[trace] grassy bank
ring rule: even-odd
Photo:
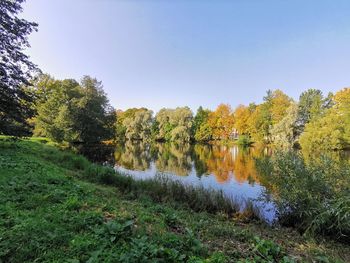
[[[342,244],[305,239],[291,229],[275,229],[259,223],[228,217],[236,212],[235,204],[223,199],[220,194],[192,189],[185,189],[178,185],[170,187],[152,181],[139,183],[130,178],[115,174],[111,169],[92,164],[83,157],[60,150],[40,139],[19,141],[13,141],[0,137],[0,261],[5,262],[185,262],[289,262],[297,261],[346,262],[350,260],[349,247]]]

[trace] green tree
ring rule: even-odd
[[[198,109],[193,121],[192,132],[193,138],[197,141],[207,141],[211,140],[212,136],[212,131],[209,125],[208,124],[208,120],[210,112],[210,110],[206,109],[205,110],[200,106]]]
[[[299,134],[303,132],[305,125],[315,118],[321,117],[325,110],[332,106],[331,100],[332,94],[330,94],[325,98],[320,90],[313,89],[309,89],[301,94],[299,98],[298,114],[298,118]]]
[[[276,90],[274,91],[268,90],[267,94],[264,98],[264,102],[256,107],[252,113],[249,120],[249,130],[251,135],[255,141],[262,141],[267,143],[271,142],[271,130],[274,124],[275,125],[283,119],[286,114],[288,108],[292,102],[291,98],[290,98],[280,90]]]
[[[123,124],[126,128],[125,135],[126,138],[130,140],[149,140],[151,137],[151,132],[153,121],[153,117],[152,119],[153,112],[149,110],[145,109],[146,110],[142,110],[135,112],[134,116],[132,118],[131,116],[125,119],[124,118]]]
[[[326,110],[322,116],[317,118],[313,118],[310,122],[306,124],[304,131],[300,138],[300,144],[305,151],[310,153],[317,150],[339,150],[347,148],[350,146],[350,107],[349,109],[350,101],[350,88],[346,88],[334,94],[333,100],[333,104],[331,108]]]
[[[116,139],[119,141],[124,141],[126,138],[126,132],[127,128],[124,124],[124,120],[127,119],[133,119],[135,116],[136,112],[142,111],[146,111],[148,109],[144,108],[131,108],[124,111],[120,110],[117,110],[116,113],[117,119],[115,124],[116,132]]]
[[[113,125],[115,121],[115,116],[113,108],[111,107],[105,94],[101,83],[95,79],[88,76],[84,76],[80,85],[76,80],[68,79],[62,81],[43,78],[44,83],[39,82],[34,90],[38,92],[38,101],[36,105],[37,115],[34,119],[35,127],[34,131],[36,135],[46,136],[58,142],[78,143],[94,143],[105,139],[109,139],[113,137]],[[44,89],[45,84],[47,85]]]
[[[28,55],[24,54],[24,49],[29,47],[28,35],[37,30],[37,24],[18,17],[18,14],[23,11],[21,5],[25,0],[19,0],[15,1],[9,0],[0,0],[0,52],[1,56],[0,63],[0,133],[16,135],[29,134],[29,128],[26,119],[30,117],[34,114],[30,105],[32,101],[32,97],[23,90],[23,85],[28,85],[33,72],[38,68],[30,61]]]
[[[174,141],[182,142],[186,142],[190,141],[191,137],[191,133],[193,122],[193,114],[189,107],[179,107],[175,109],[167,109],[163,108],[157,113],[155,118],[158,125],[156,137],[157,140]]]
[[[271,137],[273,142],[277,147],[284,148],[292,148],[296,142],[298,134],[297,133],[298,129],[297,131],[298,106],[296,103],[292,103],[287,110],[286,114],[282,120],[280,122],[273,126],[271,130]]]
[[[213,135],[212,129],[208,123],[206,122],[202,124],[196,132],[194,137],[196,141],[201,142],[208,142],[208,141],[212,140],[212,133]]]
[[[109,103],[107,96],[103,89],[102,83],[95,78],[91,78],[90,76],[84,76],[82,79],[80,84],[82,96],[76,103],[76,108],[71,110],[71,116],[74,123],[73,129],[78,133],[77,141],[86,143],[87,142],[99,142],[105,139],[110,139],[114,137],[114,132],[113,127],[115,120],[115,115],[114,110]]]

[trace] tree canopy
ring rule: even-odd
[[[344,88],[332,97],[332,107],[321,113],[319,117],[306,124],[304,131],[300,138],[300,143],[303,149],[310,152],[316,150],[339,150],[350,147],[350,88]]]
[[[32,97],[23,90],[23,85],[28,85],[33,73],[37,68],[23,51],[29,46],[28,35],[37,30],[37,24],[18,17],[19,13],[23,11],[21,5],[25,0],[10,1],[12,0],[2,0],[0,3],[0,15],[1,19],[0,30],[0,116],[0,133],[16,135],[24,134],[28,133],[28,127],[26,119],[33,115],[32,109],[28,104],[32,102]]]
[[[84,76],[80,83],[73,79],[59,80],[55,80],[48,76],[44,76],[36,85],[33,90],[37,97],[38,103],[36,105],[37,114],[33,121],[35,125],[34,133],[37,135],[46,136],[58,142],[79,143],[87,143],[98,142],[104,139],[110,139],[114,137],[112,132],[115,121],[115,114],[113,109],[110,105],[102,86],[101,82],[88,76]]]

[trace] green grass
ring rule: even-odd
[[[350,260],[349,247],[339,243],[317,241],[305,239],[291,229],[273,229],[260,223],[246,223],[229,217],[225,211],[217,210],[206,212],[206,208],[189,205],[174,198],[162,198],[158,200],[148,191],[141,191],[136,183],[125,183],[118,177],[111,176],[110,169],[92,164],[83,157],[58,149],[44,139],[25,140],[21,141],[0,137],[0,262],[240,262],[291,262],[296,261],[341,262]],[[168,190],[159,190],[159,194],[168,194]]]

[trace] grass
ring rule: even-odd
[[[246,223],[229,217],[225,210],[215,209],[208,213],[202,203],[198,208],[192,205],[187,205],[174,197],[160,198],[159,194],[169,194],[168,190],[161,190],[154,196],[148,191],[137,190],[142,186],[149,187],[143,183],[139,185],[127,177],[119,178],[111,177],[110,169],[92,164],[83,157],[58,149],[49,142],[41,139],[17,141],[2,137],[0,143],[0,262],[293,262],[297,261],[346,262],[350,259],[349,247],[339,243],[316,241],[299,236],[297,232],[290,229],[274,229],[258,222]]]

